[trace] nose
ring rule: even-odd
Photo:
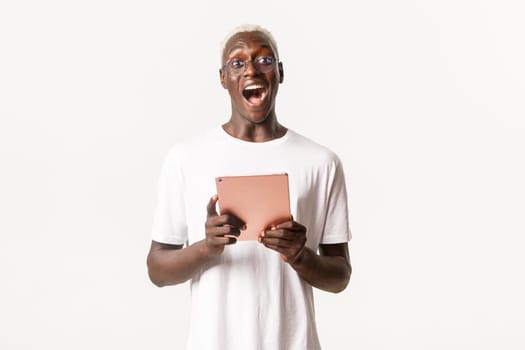
[[[244,71],[244,75],[247,76],[252,76],[257,74],[258,72],[253,61],[251,60],[245,62],[246,65]]]

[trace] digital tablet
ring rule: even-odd
[[[219,211],[221,215],[228,213],[235,215],[246,223],[246,229],[241,231],[240,236],[236,239],[243,240],[257,240],[262,231],[274,225],[287,221],[291,219],[288,179],[288,174],[273,174],[271,175],[237,176],[226,176],[215,178],[218,198]]]

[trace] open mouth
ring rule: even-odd
[[[261,84],[253,84],[245,87],[242,92],[244,98],[251,104],[257,105],[262,103],[262,102],[266,96],[267,92],[267,90],[265,86]]]

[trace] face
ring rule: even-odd
[[[220,71],[221,85],[229,91],[232,107],[232,118],[235,118],[258,124],[275,117],[275,100],[279,85],[282,81],[283,75],[282,65],[275,56],[275,51],[270,42],[264,34],[259,32],[245,32],[234,35],[227,43],[223,55],[223,67]],[[239,61],[248,61],[245,68],[234,73],[225,66]],[[266,63],[263,56],[269,56],[275,59],[273,69],[269,70],[260,68]]]

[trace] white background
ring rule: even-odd
[[[340,294],[316,293],[318,326],[324,349],[525,349],[524,256],[525,170],[524,153],[525,39],[524,10],[518,1],[475,0],[433,1],[402,0],[295,2],[276,1],[193,1],[183,5],[175,1],[23,1],[7,0],[0,3],[0,349],[181,349],[188,331],[189,284],[159,289],[150,284],[145,267],[160,164],[170,146],[182,138],[228,120],[230,99],[218,82],[219,44],[226,33],[240,23],[259,23],[274,31],[286,72],[276,108],[281,123],[332,148],[342,158],[346,171],[351,212],[353,277],[348,289]]]

